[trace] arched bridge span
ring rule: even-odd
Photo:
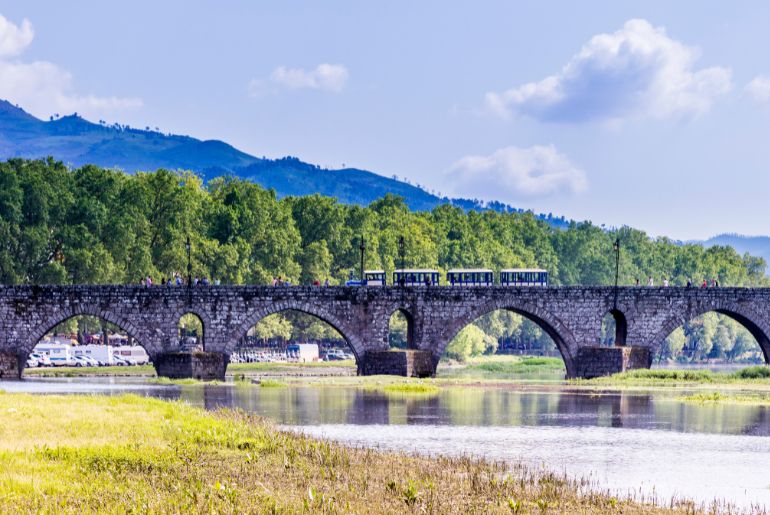
[[[337,329],[355,352],[361,374],[387,371],[379,363],[401,361],[403,374],[432,375],[442,353],[457,331],[481,316],[497,309],[508,309],[532,319],[554,339],[565,360],[568,376],[589,376],[616,371],[612,368],[649,366],[650,356],[677,325],[709,310],[730,315],[748,328],[758,341],[766,357],[770,356],[770,289],[726,288],[673,288],[620,287],[617,292],[611,287],[433,287],[269,287],[247,286],[152,287],[130,286],[0,286],[0,377],[17,376],[27,355],[44,333],[63,320],[78,315],[98,316],[123,328],[148,351],[160,375],[222,377],[232,350],[248,329],[266,315],[292,309],[315,315]],[[178,343],[178,314],[195,313],[203,323],[206,355],[200,364],[183,352]],[[388,351],[388,327],[391,314],[398,309],[410,315],[412,350],[399,355]],[[597,350],[603,318],[609,311],[624,321],[624,348]]]

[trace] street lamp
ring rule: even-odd
[[[402,272],[400,281],[404,286],[405,282],[404,270],[405,268],[405,241],[403,236],[400,236],[398,243],[398,247],[401,265],[401,270]]]
[[[613,244],[613,249],[615,253],[616,261],[615,279],[614,288],[614,309],[617,309],[618,284],[619,268],[620,244],[619,238],[617,238]]]
[[[191,255],[191,243],[190,238],[188,233],[186,240],[185,246],[187,255],[187,262],[188,284],[188,289],[192,284],[191,272],[192,274]]]
[[[363,235],[361,235],[359,248],[360,250],[361,270],[361,274],[360,276],[362,284],[363,284],[365,280],[364,272],[365,264],[364,266],[365,258],[365,249],[366,249],[364,240]]]

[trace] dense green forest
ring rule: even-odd
[[[651,276],[658,285],[666,278],[675,286],[717,277],[723,286],[757,286],[767,284],[764,259],[736,253],[731,247],[682,244],[627,227],[606,229],[583,221],[558,230],[530,213],[468,212],[446,204],[427,212],[411,212],[401,198],[389,195],[365,207],[341,204],[332,198],[315,195],[277,199],[275,193],[250,182],[224,176],[205,183],[193,173],[162,170],[131,175],[94,166],[71,169],[53,160],[10,160],[0,164],[0,283],[9,284],[137,283],[149,275],[155,282],[186,270],[185,240],[191,238],[193,275],[227,284],[269,284],[276,276],[300,285],[328,279],[331,284],[342,284],[359,265],[361,237],[366,247],[366,268],[384,268],[388,274],[399,264],[398,239],[404,236],[406,267],[435,267],[443,271],[451,267],[542,267],[549,270],[552,284],[613,284],[615,271],[614,240],[620,239],[620,284],[631,284]],[[478,346],[478,334],[473,344],[488,351],[497,337],[525,330],[512,318],[504,323],[478,322],[487,342]]]

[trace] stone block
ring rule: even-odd
[[[21,376],[21,369],[19,363],[19,355],[15,352],[2,350],[4,351],[0,351],[0,379],[6,380],[7,379],[19,379]]]
[[[397,375],[407,377],[428,377],[435,376],[435,366],[432,355],[429,351],[413,350],[386,350],[384,351],[367,351],[362,360],[359,368],[361,375]]]
[[[223,353],[205,352],[174,352],[161,354],[152,359],[158,377],[167,377],[173,379],[192,378],[202,380],[224,380],[226,368],[230,358]]]
[[[577,377],[588,379],[595,377],[606,376],[638,368],[650,368],[652,355],[649,348],[625,346],[623,347],[582,347],[578,349],[577,364]]]

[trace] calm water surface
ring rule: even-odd
[[[662,498],[680,496],[707,502],[719,498],[744,507],[757,503],[770,507],[770,410],[765,406],[683,403],[669,393],[606,393],[601,395],[560,389],[549,391],[531,391],[490,388],[448,388],[429,398],[392,396],[356,388],[329,387],[239,388],[228,386],[159,386],[123,378],[90,379],[35,379],[0,383],[0,390],[40,393],[85,393],[114,394],[130,392],[168,399],[181,399],[203,408],[238,407],[273,419],[286,428],[355,445],[438,454],[467,454],[511,462],[523,462],[576,476],[590,477],[601,486],[620,493],[653,493]]]

